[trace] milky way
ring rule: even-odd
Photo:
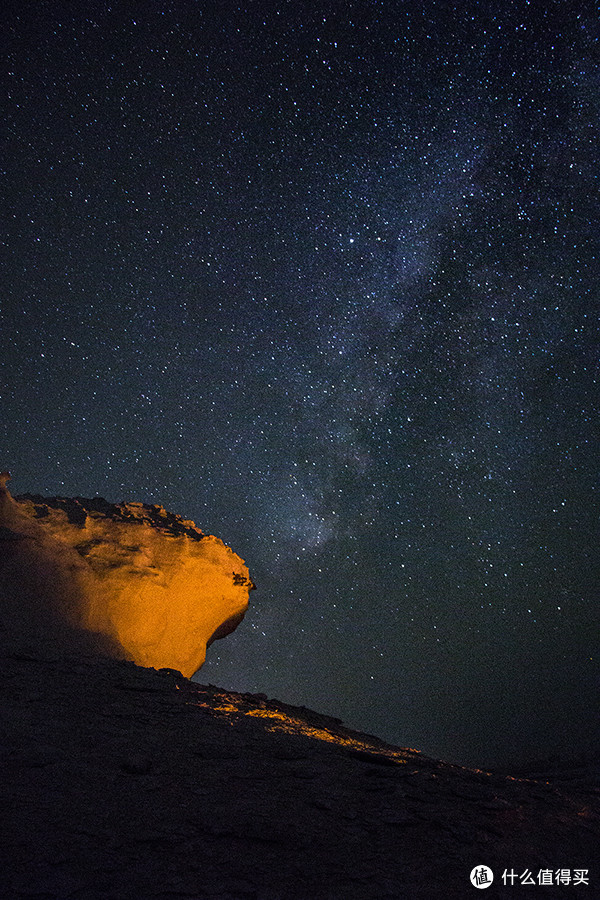
[[[598,156],[599,136],[598,23],[594,4],[503,2],[449,4],[364,1],[349,4],[168,2],[133,12],[120,2],[81,12],[59,1],[14,8],[7,18],[8,67],[4,82],[2,196],[9,223],[2,242],[1,465],[14,471],[13,490],[158,502],[223,538],[246,560],[259,589],[237,634],[212,647],[199,679],[313,706],[393,741],[460,762],[486,764],[585,751],[597,742],[598,644]]]

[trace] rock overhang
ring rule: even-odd
[[[218,538],[204,533],[192,522],[157,505],[132,502],[113,504],[101,498],[71,498],[24,494],[12,498],[5,486],[7,472],[0,481],[0,535],[3,539],[0,555],[0,594],[3,631],[31,640],[50,640],[64,644],[83,634],[97,637],[103,651],[148,667],[177,669],[189,678],[204,662],[207,645],[232,632],[243,619],[253,585],[245,562]]]

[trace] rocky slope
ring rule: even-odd
[[[146,666],[173,667],[190,676],[204,663],[207,644],[230,633],[242,621],[253,585],[243,560],[219,539],[205,534],[192,523],[157,506],[135,503],[111,504],[101,498],[49,498],[28,494],[13,499],[6,488],[7,472],[0,480],[0,626],[31,642],[36,635],[70,646],[82,642],[84,632],[91,643],[101,644],[104,651]]]
[[[340,721],[257,695],[242,695],[190,682],[179,670],[190,676],[203,661],[206,644],[230,631],[244,615],[251,583],[245,563],[219,540],[202,534],[195,525],[156,506],[33,496],[11,498],[0,476],[0,900],[324,900],[451,900],[474,895],[469,876],[474,867],[490,866],[496,875],[485,897],[600,897],[599,837],[600,799],[597,775],[590,768],[571,771],[568,781],[557,774],[518,778],[452,766],[345,728]],[[550,877],[554,884],[521,884],[525,872],[532,878]],[[586,873],[586,884],[563,880],[579,870]],[[501,883],[504,871],[513,874],[513,886]]]
[[[588,772],[569,782],[519,779],[449,765],[348,730],[338,721],[256,695],[242,695],[194,683],[171,671],[158,671],[107,658],[10,649],[0,646],[0,829],[0,895],[7,900],[298,900],[444,900],[477,896],[468,876],[481,863],[492,868],[496,878],[483,897],[598,897],[600,889],[598,858],[600,791]],[[588,870],[589,885],[524,886],[517,876],[557,870]],[[518,878],[512,887],[501,884],[505,868]]]

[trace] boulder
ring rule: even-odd
[[[218,538],[203,533],[195,524],[156,505],[137,503],[112,504],[101,498],[51,498],[28,494],[12,498],[6,487],[9,473],[1,473],[0,478],[0,637],[12,644],[54,646],[61,649],[86,646],[147,667],[176,669],[190,678],[204,662],[208,644],[231,633],[244,617],[253,585],[244,561]]]

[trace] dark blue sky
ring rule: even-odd
[[[156,501],[225,539],[247,562],[258,590],[238,632],[212,647],[199,679],[314,707],[381,736],[457,762],[485,765],[596,747],[600,675],[598,641],[599,124],[598,19],[593,3],[466,2],[206,3],[189,1],[151,4],[99,3],[81,11],[66,3],[9,4],[4,33],[2,200],[8,224],[3,238],[0,341],[1,465],[13,471],[12,491]]]

